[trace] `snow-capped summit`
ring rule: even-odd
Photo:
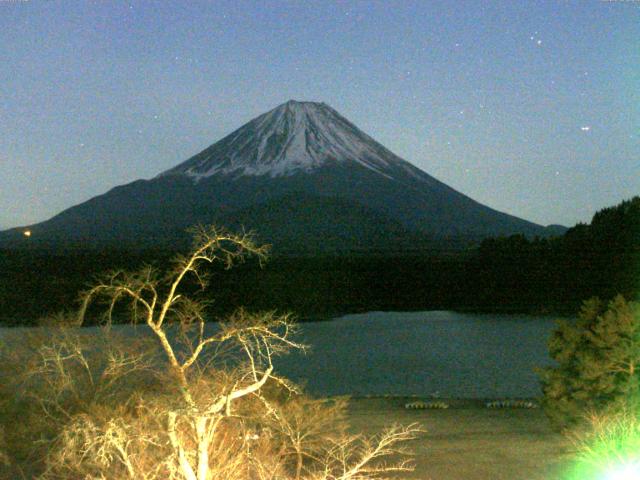
[[[277,177],[312,171],[323,165],[355,162],[388,178],[392,173],[392,165],[412,171],[413,167],[367,135],[325,103],[290,100],[257,117],[224,138],[188,160],[160,175],[184,174],[198,180],[217,174],[248,175]]]
[[[255,230],[277,250],[308,253],[345,251],[404,252],[426,248],[450,248],[490,236],[520,233],[532,236],[548,234],[545,228],[484,206],[441,182],[394,154],[324,103],[300,102],[291,100],[254,119],[193,157],[149,180],[139,180],[120,186],[64,211],[45,222],[0,233],[0,245],[21,245],[25,243],[24,229],[30,230],[29,244],[132,247],[166,245],[170,247],[188,239],[185,229],[196,224],[219,224],[233,229],[246,227]]]

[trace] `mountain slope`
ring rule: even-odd
[[[546,235],[546,228],[489,208],[456,191],[400,158],[360,130],[330,107],[321,103],[290,101],[258,117],[186,161],[150,180],[141,180],[122,186],[62,212],[46,222],[31,226],[32,236],[26,239],[19,228],[0,234],[0,242],[15,244],[33,243],[50,244],[141,246],[152,244],[172,244],[184,240],[184,229],[196,223],[242,224],[265,234],[278,247],[278,237],[292,250],[311,251],[317,236],[329,235],[334,240],[332,246],[341,250],[394,249],[420,245],[422,239],[431,244],[455,239],[476,240],[489,236],[522,233],[528,236]]]
[[[256,118],[195,156],[160,175],[186,175],[196,180],[216,175],[286,176],[302,172],[309,173],[328,164],[355,163],[389,178],[393,178],[400,168],[428,182],[433,179],[395,155],[324,103],[298,102],[292,100]]]

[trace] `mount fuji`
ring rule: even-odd
[[[559,232],[486,207],[439,181],[391,152],[326,104],[291,100],[256,118],[186,161],[148,180],[139,180],[120,186],[64,211],[44,222],[0,232],[0,245],[63,245],[83,247],[140,247],[172,245],[186,240],[185,230],[192,225],[214,223],[235,229],[245,226],[258,232],[260,239],[273,244],[276,251],[309,253],[345,251],[403,251],[473,242],[486,237],[519,233],[529,236],[547,236]]]

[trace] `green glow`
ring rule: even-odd
[[[633,407],[630,402],[627,406],[611,413],[605,413],[592,417],[587,429],[581,434],[577,434],[574,438],[574,445],[576,452],[569,474],[562,479],[571,480],[640,480],[640,416],[637,402],[633,402]]]
[[[637,462],[632,462],[621,465],[608,471],[603,479],[604,480],[636,480],[640,479],[640,464]]]
[[[594,458],[587,460],[583,458],[576,461],[571,468],[562,479],[565,480],[640,480],[640,461],[637,458],[633,460],[628,460],[607,458],[603,458],[597,463]]]

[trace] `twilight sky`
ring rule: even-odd
[[[640,193],[640,0],[468,1],[457,0],[301,2],[287,1],[76,1],[0,0],[0,229],[35,223],[121,184],[154,176],[186,159],[258,115],[290,99],[324,101],[398,155],[456,189],[489,206],[541,224],[588,222],[595,211]]]

